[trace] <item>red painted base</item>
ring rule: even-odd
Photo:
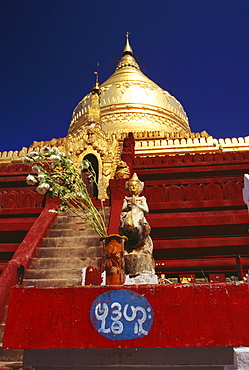
[[[248,334],[249,322],[248,308],[249,304],[249,292],[247,283],[233,283],[193,284],[186,285],[180,284],[150,286],[96,287],[62,288],[25,288],[17,287],[13,288],[10,301],[4,340],[4,347],[30,349],[51,348],[141,348],[235,346],[249,346],[249,338]],[[108,339],[99,333],[91,322],[90,313],[94,300],[103,293],[123,289],[133,291],[147,299],[151,306],[154,313],[154,321],[147,335],[135,339],[119,340]],[[114,305],[112,315],[114,320],[119,318],[118,306]],[[131,317],[133,312],[129,309],[126,313]],[[113,328],[117,331],[121,328],[117,325]],[[104,313],[99,310],[99,315]]]

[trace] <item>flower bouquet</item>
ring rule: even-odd
[[[41,194],[45,194],[47,193],[52,197],[58,197],[61,202],[60,203],[57,209],[49,210],[52,212],[64,211],[71,210],[72,211],[86,221],[101,237],[107,235],[106,222],[103,204],[103,200],[101,201],[102,211],[100,212],[94,205],[89,194],[86,186],[82,179],[80,171],[68,157],[56,147],[51,148],[44,146],[40,152],[36,151],[31,152],[23,158],[23,163],[30,165],[34,174],[29,174],[26,180],[29,185],[36,185],[36,191]],[[97,184],[95,173],[91,164],[88,160],[83,160],[81,169],[84,170],[90,179]]]

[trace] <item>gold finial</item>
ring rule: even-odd
[[[125,67],[134,68],[138,70],[140,70],[139,66],[134,58],[133,53],[133,51],[129,43],[129,38],[130,32],[126,32],[126,43],[125,48],[124,48],[122,57],[116,68],[116,71],[120,70],[120,69]]]
[[[94,123],[94,124],[98,124],[100,125],[101,116],[100,113],[100,91],[98,79],[98,71],[94,71],[93,73],[95,74],[95,83],[92,89],[91,94],[90,103],[88,109],[88,121],[90,125]],[[97,63],[97,67],[99,64],[100,63]]]
[[[95,71],[94,73],[96,76],[95,85],[98,85],[98,71]]]
[[[130,32],[126,32],[126,44],[124,49],[123,54],[124,55],[128,54],[133,55],[133,51],[129,43],[129,38]]]
[[[95,83],[92,89],[92,90],[94,93],[99,92],[99,86],[98,75],[98,71],[94,71],[95,77],[96,75],[95,79]],[[99,63],[97,63],[97,68],[99,65]]]

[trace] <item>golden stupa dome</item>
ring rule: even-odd
[[[181,104],[171,95],[165,91],[143,74],[133,56],[133,52],[127,36],[127,39],[122,58],[118,64],[114,73],[103,83],[99,86],[101,121],[102,127],[105,132],[124,132],[149,131],[156,131],[177,132],[181,131],[190,132],[190,129],[187,116]],[[69,133],[74,134],[82,130],[85,126],[89,125],[88,116],[89,109],[91,102],[91,93],[82,99],[73,112]]]

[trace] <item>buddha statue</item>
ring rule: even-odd
[[[120,235],[125,235],[128,239],[125,243],[125,268],[126,274],[131,278],[135,278],[139,276],[146,275],[145,282],[142,278],[138,280],[142,282],[135,281],[137,283],[155,283],[155,275],[154,271],[155,263],[152,255],[153,249],[153,243],[150,234],[151,228],[145,217],[145,216],[149,211],[146,199],[144,196],[140,196],[144,187],[144,183],[139,180],[136,173],[134,173],[131,179],[125,183],[126,189],[130,195],[124,198],[122,210],[120,217],[120,222],[119,231]],[[150,281],[152,276],[153,282]]]

